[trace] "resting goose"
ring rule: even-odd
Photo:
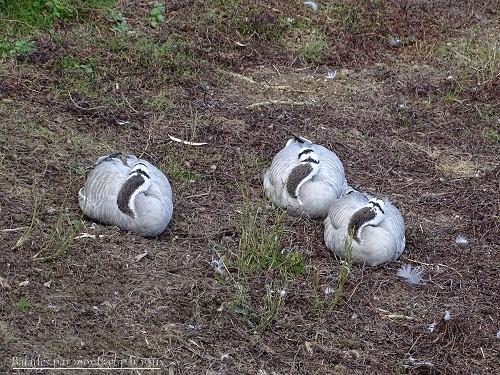
[[[347,191],[347,184],[342,163],[335,153],[304,138],[295,136],[287,142],[285,147],[277,153],[273,159],[270,167],[264,172],[263,179],[264,189],[267,196],[272,202],[285,209],[292,215],[304,214],[312,218],[325,218],[332,203]]]
[[[79,204],[84,214],[90,218],[101,222],[105,224],[114,225],[122,229],[131,231],[146,237],[154,237],[159,235],[164,231],[172,217],[173,212],[172,193],[171,187],[165,175],[157,168],[148,162],[131,155],[123,155],[118,153],[99,158],[87,177],[85,184],[79,191]]]
[[[351,255],[354,263],[374,266],[395,260],[400,256],[405,247],[405,227],[403,218],[399,210],[387,200],[374,198],[355,190],[350,190],[347,194],[333,203],[325,220],[324,240],[327,247],[339,257],[345,258],[346,248],[346,243],[351,242]]]

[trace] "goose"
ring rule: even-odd
[[[344,260],[346,256],[346,246],[351,243],[351,256],[354,263],[375,266],[395,260],[400,256],[405,247],[405,226],[403,217],[398,209],[388,201],[373,197],[350,188],[346,195],[335,201],[330,208],[328,215],[324,222],[325,229],[324,234],[324,240],[327,248]]]
[[[124,230],[134,232],[145,237],[156,237],[164,231],[171,219],[173,212],[172,189],[165,175],[157,168],[148,162],[133,155],[124,155],[117,153],[99,158],[88,175],[84,185],[79,192],[79,206],[87,217],[105,224],[114,225]]]
[[[320,145],[315,144],[306,138],[295,136],[286,142],[286,145],[274,157],[270,166],[264,173],[263,178],[264,192],[269,199],[292,215],[297,216],[304,214],[312,218],[325,218],[332,203],[347,191],[347,184],[342,163],[335,153]]]

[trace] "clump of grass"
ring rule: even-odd
[[[224,33],[233,32],[246,42],[254,40],[280,41],[284,31],[287,26],[283,19],[275,12],[270,11],[269,8],[256,5],[251,2],[244,2],[217,0],[207,6],[204,13],[192,16],[197,19],[192,21],[200,24],[209,25]]]
[[[340,263],[340,268],[339,275],[336,287],[331,301],[328,308],[328,313],[331,313],[336,307],[342,295],[343,290],[344,286],[348,279],[351,272],[351,268],[353,263],[352,258],[352,245],[353,235],[348,235],[345,240],[345,254],[344,258]]]
[[[25,310],[29,308],[31,306],[29,301],[27,298],[23,297],[16,303],[16,307],[20,310]]]
[[[45,240],[44,247],[33,256],[33,260],[38,261],[51,261],[57,259],[69,249],[73,244],[78,233],[83,226],[82,218],[83,214],[81,212],[76,219],[74,213],[67,207],[71,207],[74,200],[73,194],[74,190],[75,176],[77,181],[80,181],[82,171],[76,166],[73,168],[69,169],[66,191],[62,196],[62,201],[60,205],[56,210],[52,209],[56,221],[42,235]]]
[[[492,128],[485,128],[483,132],[483,136],[486,140],[488,142],[493,144],[500,145],[500,133],[496,130]]]
[[[326,37],[323,32],[318,30],[314,30],[310,35],[303,48],[299,54],[299,58],[305,63],[309,63],[314,62],[320,60],[329,47]]]
[[[359,33],[363,31],[364,25],[368,20],[362,5],[352,4],[343,4],[336,2],[326,5],[326,13],[332,20],[333,26],[353,34]]]
[[[57,259],[73,244],[74,239],[78,232],[83,226],[83,222],[80,220],[72,220],[70,215],[64,207],[61,207],[57,213],[57,220],[53,229],[49,234],[48,239],[43,249],[41,250],[33,256],[33,260],[40,261],[48,261]]]
[[[451,75],[459,80],[460,84],[465,87],[469,85],[471,81],[480,87],[486,86],[487,87],[497,80],[499,76],[500,66],[500,46],[497,35],[498,33],[495,28],[485,27],[479,30],[475,28],[469,29],[467,37],[453,40],[440,47],[434,52],[438,57],[449,59],[451,63]]]
[[[238,269],[242,276],[258,275],[264,273],[276,271],[284,278],[293,277],[304,272],[305,268],[305,263],[303,255],[295,251],[287,252],[282,248],[282,243],[284,232],[284,228],[283,221],[286,214],[282,210],[276,209],[271,212],[275,215],[274,220],[270,222],[266,214],[266,207],[262,206],[253,207],[246,201],[241,214],[241,233],[240,246],[237,259]]]
[[[160,169],[166,174],[171,181],[182,182],[189,183],[202,180],[204,176],[189,169],[189,167],[185,162],[188,158],[188,154],[191,157],[197,153],[197,149],[193,146],[178,144],[171,146],[163,145],[159,146],[161,151],[168,155],[175,155],[175,157],[167,156],[165,160],[159,164]]]
[[[62,0],[41,1],[25,0],[20,0],[16,1],[10,1],[4,2],[0,8],[0,13],[4,19],[13,21],[16,25],[15,29],[22,31],[30,31],[34,29],[49,29],[54,21],[72,17],[74,14],[75,9],[71,7],[70,2]],[[10,26],[6,31],[15,31]]]
[[[9,329],[9,327],[6,323],[2,322],[0,322],[0,334],[3,338],[5,343],[10,343],[15,341],[15,337],[11,332]]]
[[[280,311],[283,307],[285,303],[286,291],[285,289],[278,290],[274,290],[268,285],[266,285],[266,293],[262,299],[262,311],[259,315],[257,330],[262,333],[274,320]]]
[[[32,211],[30,224],[25,229],[23,233],[12,249],[16,249],[22,246],[31,236],[36,226],[39,224],[41,212],[41,208],[40,197],[36,196],[35,193],[32,193]]]
[[[352,237],[347,236],[345,240],[345,255],[343,260],[340,260],[340,264],[339,275],[334,286],[325,288],[324,295],[320,296],[320,293],[318,293],[320,281],[318,270],[314,268],[310,268],[308,275],[309,287],[311,291],[311,295],[310,297],[313,307],[320,310],[325,314],[331,314],[336,308],[342,296],[345,284],[348,280],[351,273],[351,268],[353,263],[352,258]]]
[[[285,47],[293,53],[297,55],[300,60],[304,63],[311,63],[318,62],[324,55],[327,51],[329,47],[325,33],[321,29],[311,26],[308,28],[297,27],[292,29],[285,38]]]
[[[254,206],[245,197],[243,208],[240,215],[240,226],[241,234],[239,246],[235,261],[237,275],[233,279],[235,286],[235,293],[233,299],[232,310],[254,324],[256,331],[262,332],[274,321],[284,305],[287,287],[292,283],[294,278],[305,272],[305,259],[303,255],[295,251],[284,251],[283,246],[283,239],[285,231],[283,222],[286,214],[282,210],[269,208],[266,201]],[[267,279],[264,295],[256,296],[257,291],[252,290],[252,285],[262,283],[262,279]]]
[[[285,304],[287,287],[289,283],[285,281],[284,286],[278,287],[279,282],[272,285],[268,284],[265,285],[265,294],[259,297],[254,297],[254,293],[249,289],[246,282],[238,281],[236,284],[236,289],[235,297],[232,304],[232,311],[242,316],[246,321],[254,323],[256,332],[263,332],[274,321]]]

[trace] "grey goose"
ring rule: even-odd
[[[291,214],[296,216],[304,214],[312,218],[325,218],[332,203],[346,192],[348,187],[342,163],[335,153],[302,137],[295,136],[287,142],[285,147],[275,155],[269,168],[264,173],[263,178],[264,192],[270,200]]]
[[[156,237],[164,231],[171,219],[173,212],[172,189],[165,175],[152,164],[133,155],[123,155],[118,153],[99,158],[87,177],[84,185],[79,192],[79,204],[84,214],[91,219],[110,225],[114,225],[122,229],[134,232],[145,237]]]
[[[327,247],[339,257],[345,259],[347,242],[351,242],[351,255],[354,263],[375,266],[388,262],[396,260],[405,249],[405,226],[403,217],[399,210],[389,201],[371,197],[367,194],[351,189],[348,193],[333,203],[324,222],[324,240]]]

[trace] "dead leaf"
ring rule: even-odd
[[[30,282],[29,280],[26,280],[20,283],[19,284],[20,287],[28,286]]]
[[[3,277],[0,277],[0,285],[2,288],[10,290],[11,288],[9,284],[7,282]]]
[[[313,351],[311,342],[305,341],[305,346],[308,353],[313,354]]]
[[[144,252],[138,255],[134,258],[137,263],[139,261],[150,254],[148,252],[146,249]]]

